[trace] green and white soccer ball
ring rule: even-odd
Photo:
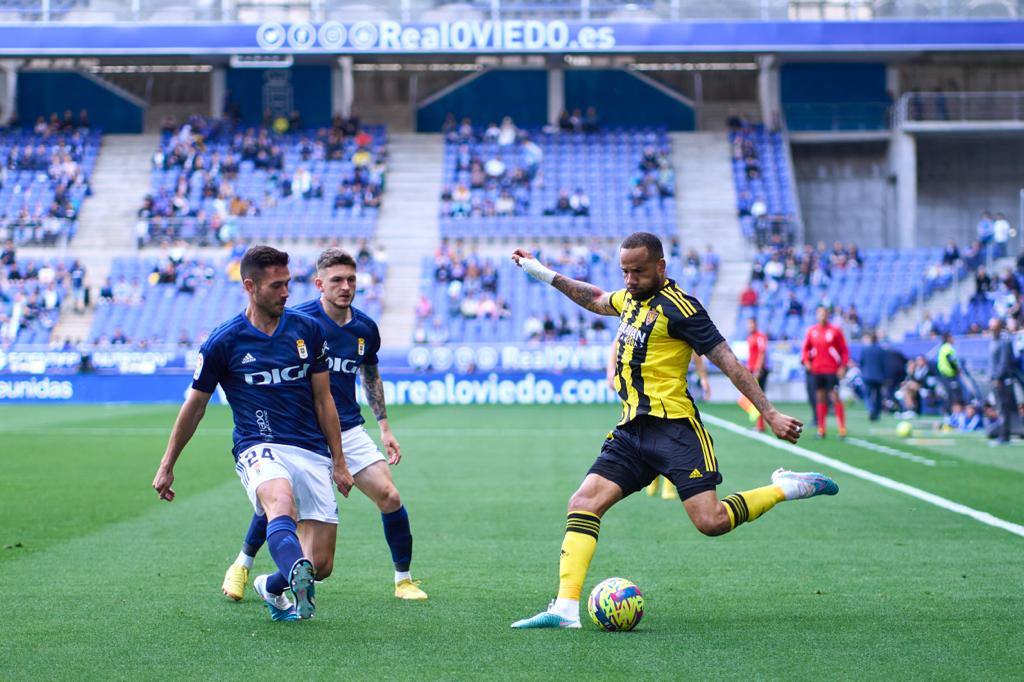
[[[898,436],[902,438],[908,438],[912,435],[913,431],[913,425],[908,421],[902,421],[897,424],[896,431]]]

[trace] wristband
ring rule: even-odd
[[[543,265],[538,259],[532,258],[524,258],[520,260],[520,265],[527,274],[537,280],[550,284],[557,273]]]

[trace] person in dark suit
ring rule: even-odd
[[[879,344],[877,333],[872,331],[864,335],[863,344],[858,361],[861,377],[865,385],[865,400],[871,422],[879,419],[882,406],[883,392],[883,387],[886,377],[886,352]]]

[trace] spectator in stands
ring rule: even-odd
[[[79,260],[75,258],[69,271],[69,276],[75,312],[80,313],[84,312],[87,302],[88,291],[85,284],[86,270]]]
[[[966,263],[967,267],[973,270],[979,266],[984,258],[984,254],[981,242],[978,240],[974,240],[963,255],[964,262]]]
[[[748,283],[740,294],[739,302],[741,308],[741,312],[748,313],[756,313],[758,304],[758,296],[757,291],[753,288],[752,283]]]
[[[916,333],[923,338],[928,338],[934,336],[936,333],[935,325],[930,312],[926,311],[924,314],[922,319],[917,326]]]
[[[577,188],[569,198],[569,205],[574,216],[590,216],[590,199],[581,188]]]
[[[991,213],[986,210],[981,213],[981,217],[976,225],[976,229],[977,237],[984,251],[988,251],[989,244],[993,241],[993,222]]]
[[[5,243],[3,250],[0,254],[0,266],[9,266],[14,264],[16,260],[16,249],[14,241],[9,238]]]
[[[517,204],[514,198],[507,190],[503,190],[495,201],[495,213],[499,216],[511,216],[516,214]]]
[[[991,277],[988,274],[984,265],[978,265],[975,277],[975,282],[976,288],[973,300],[981,301],[986,299],[990,295],[993,290],[993,285]]]
[[[558,117],[557,126],[560,132],[573,132],[573,124],[569,113],[567,109],[562,109]]]
[[[790,291],[786,311],[786,318],[793,318],[802,319],[804,312],[804,306],[797,296],[795,291]]]
[[[523,166],[523,172],[527,182],[533,181],[537,176],[544,158],[544,153],[540,146],[527,137],[524,137],[521,146],[521,150]]]
[[[845,335],[849,338],[854,339],[860,337],[864,334],[864,325],[855,304],[851,303],[850,304],[843,315],[842,325]]]
[[[942,265],[949,267],[953,266],[960,260],[961,256],[960,251],[955,240],[950,239],[943,251],[942,258]]]
[[[562,188],[564,189],[560,189],[554,205],[549,209],[545,210],[544,215],[571,215],[573,212],[570,202],[570,195],[568,189]]]
[[[113,334],[110,339],[111,345],[129,345],[129,340],[122,328],[119,326],[115,328],[115,329]]]
[[[593,106],[588,106],[583,121],[583,132],[590,133],[595,133],[599,131],[599,120],[596,108]]]
[[[993,258],[1005,258],[1008,254],[1008,241],[1015,233],[1008,222],[1003,213],[997,213],[992,225]]]
[[[497,139],[498,146],[506,147],[512,145],[517,139],[519,132],[511,117],[504,116]]]

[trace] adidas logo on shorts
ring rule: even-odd
[[[256,360],[256,358],[250,353],[246,353],[241,362],[242,364],[246,364],[257,361]]]

